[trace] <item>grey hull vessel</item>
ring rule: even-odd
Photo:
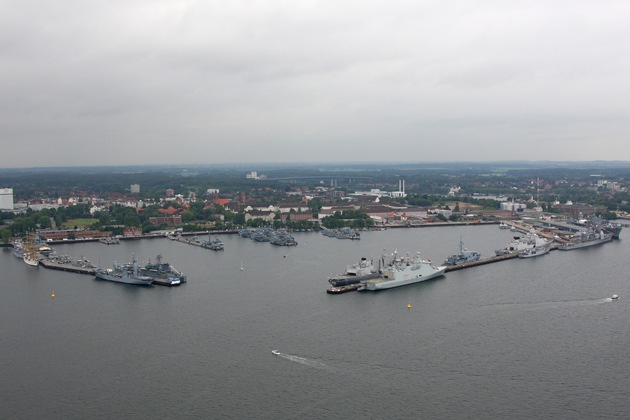
[[[464,263],[478,261],[481,256],[479,252],[469,250],[463,247],[463,242],[460,237],[460,241],[459,243],[460,247],[460,251],[458,254],[454,254],[450,256],[444,261],[444,265],[451,266],[462,264]]]
[[[395,253],[393,261],[383,269],[380,278],[365,281],[362,287],[356,290],[368,290],[373,291],[403,286],[420,282],[443,276],[447,266],[434,266],[430,261],[422,259],[418,252],[414,257],[408,256],[400,259]]]
[[[579,232],[572,237],[568,242],[563,244],[558,247],[559,250],[572,250],[591,246],[600,244],[611,241],[613,237],[613,235],[609,233],[606,233],[602,230],[598,232],[591,230]]]
[[[95,275],[97,279],[133,285],[139,285],[148,286],[153,284],[153,278],[139,274],[137,261],[134,259],[131,263],[123,264],[122,265],[116,264],[110,269],[95,269]]]
[[[374,266],[373,261],[366,258],[362,258],[359,262],[355,264],[347,266],[343,273],[331,276],[328,281],[333,287],[338,287],[356,284],[372,279],[380,278],[380,271]]]
[[[149,262],[143,267],[138,267],[138,273],[140,276],[144,276],[156,279],[167,280],[171,281],[173,285],[187,282],[187,279],[185,275],[167,262],[162,262],[162,257],[159,253],[156,258],[156,262],[154,263]]]

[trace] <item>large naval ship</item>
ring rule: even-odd
[[[605,233],[603,230],[597,231],[591,228],[581,231],[571,236],[568,242],[562,244],[557,248],[560,250],[572,250],[592,246],[610,241],[613,237],[613,233]]]
[[[158,253],[155,264],[149,261],[143,268],[142,266],[138,268],[138,275],[145,276],[155,279],[167,280],[172,285],[176,285],[187,282],[186,276],[180,271],[167,262],[162,262],[162,256]]]
[[[138,264],[135,258],[132,255],[132,262],[124,264],[114,264],[112,269],[101,269],[99,268],[95,270],[95,275],[98,279],[134,285],[151,285],[155,281],[151,277],[139,274]]]
[[[359,290],[368,290],[373,291],[397,287],[415,283],[435,278],[443,275],[447,266],[434,266],[430,261],[422,259],[420,253],[416,253],[412,258],[408,255],[405,257],[399,257],[395,254],[393,259],[382,271],[381,276],[375,279],[366,280],[363,285]]]

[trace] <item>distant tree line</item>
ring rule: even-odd
[[[342,212],[337,210],[333,215],[324,217],[321,221],[323,226],[329,229],[335,229],[343,227],[358,228],[364,228],[374,226],[374,221],[363,210],[345,210]]]

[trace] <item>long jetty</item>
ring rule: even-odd
[[[470,262],[459,264],[451,266],[447,266],[446,272],[454,271],[468,268],[478,266],[494,263],[507,260],[513,259],[518,257],[518,252],[514,252],[504,255],[491,257]]]
[[[39,264],[45,268],[80,274],[91,275],[95,275],[95,269],[92,267],[87,267],[77,266],[72,264],[60,263],[54,262],[47,258],[41,258]],[[153,280],[153,284],[165,286],[175,286],[180,284],[180,281],[174,282],[170,279],[154,278]]]
[[[61,264],[56,262],[50,261],[52,260],[45,258],[41,258],[39,264],[46,268],[51,269],[82,274],[94,275],[95,271],[93,267],[88,267],[76,266],[72,264],[65,264],[67,263]]]
[[[209,247],[209,246],[203,243],[193,240],[189,240],[184,238],[184,237],[179,236],[174,239],[174,240],[178,242],[196,246],[207,249],[213,249]]]

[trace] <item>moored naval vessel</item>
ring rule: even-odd
[[[603,230],[603,232],[611,235],[612,239],[619,239],[620,234],[623,227],[623,225],[612,221],[593,216],[588,221],[586,225],[596,230]]]
[[[593,229],[587,229],[572,235],[568,242],[562,244],[557,248],[560,250],[572,250],[592,246],[611,241],[613,237],[613,233],[605,233],[603,230],[597,231]]]
[[[525,251],[531,249],[535,247],[547,247],[551,245],[552,241],[541,237],[535,234],[530,232],[524,237],[516,236],[513,241],[507,244],[505,248],[495,251],[496,256],[500,256],[507,255],[512,253]]]
[[[202,246],[210,249],[215,251],[224,250],[224,243],[218,238],[214,238],[216,239],[209,239],[208,241],[202,242]]]
[[[149,277],[156,279],[167,280],[172,285],[177,285],[181,283],[185,283],[187,279],[185,275],[167,262],[162,262],[162,255],[158,254],[155,263],[151,263],[150,261],[143,267],[139,267],[138,272],[140,275]]]
[[[395,254],[393,259],[388,265],[384,267],[381,274],[378,278],[365,281],[363,286],[357,290],[368,290],[373,291],[403,286],[435,278],[443,275],[447,267],[445,266],[434,266],[430,261],[422,259],[419,252],[413,257],[408,256],[404,257],[399,257]]]
[[[154,280],[151,277],[139,274],[138,263],[132,254],[132,262],[124,264],[114,264],[112,269],[101,269],[99,268],[95,270],[95,275],[98,279],[122,283],[134,285],[143,285],[148,286],[152,284]]]
[[[520,251],[518,254],[518,258],[531,258],[547,254],[551,251],[549,246],[535,246],[535,247]]]
[[[379,270],[374,266],[373,261],[363,257],[359,262],[346,267],[343,273],[331,276],[328,281],[334,287],[338,287],[356,284],[366,280],[377,278],[380,276]]]
[[[448,266],[452,266],[469,262],[478,261],[481,255],[478,252],[469,250],[463,247],[463,242],[461,238],[459,243],[460,247],[460,251],[458,254],[454,254],[448,257],[443,263]]]
[[[22,260],[24,255],[24,245],[21,239],[16,239],[11,242],[13,249],[13,253],[15,257]]]
[[[360,233],[356,230],[349,227],[342,227],[338,229],[331,229],[323,228],[321,233],[325,236],[331,237],[339,239],[343,239],[360,240]]]
[[[29,233],[26,238],[24,242],[24,246],[22,256],[23,260],[27,265],[35,267],[39,266],[39,254],[37,250],[36,239],[36,234]]]

